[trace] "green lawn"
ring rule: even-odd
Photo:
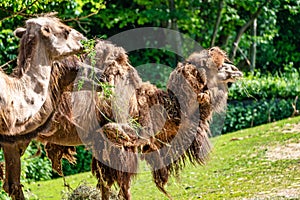
[[[212,142],[214,147],[210,160],[206,166],[195,166],[188,165],[181,174],[180,180],[172,179],[166,188],[175,199],[282,199],[300,199],[300,117],[281,121],[212,138]],[[152,181],[150,172],[146,170],[146,165],[142,171],[133,182],[132,187],[133,200],[167,199],[162,193],[158,191]],[[67,191],[67,187],[64,187],[63,180],[61,178],[54,180],[26,184],[24,190],[30,190],[33,195],[30,199],[61,199],[63,190]],[[74,189],[83,181],[94,186],[96,181],[89,172],[77,175],[66,177],[66,182]]]

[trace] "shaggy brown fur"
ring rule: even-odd
[[[170,105],[157,101],[165,108],[173,107],[173,112],[167,114],[165,120],[156,117],[152,119],[151,125],[157,121],[165,121],[164,126],[159,133],[154,136],[151,145],[144,146],[143,150],[145,159],[153,167],[153,178],[158,188],[169,197],[163,186],[168,182],[169,175],[173,173],[177,174],[184,165],[187,158],[194,164],[204,164],[211,149],[208,137],[210,134],[209,124],[213,112],[221,112],[225,109],[227,97],[227,83],[218,79],[218,74],[223,67],[223,63],[227,58],[223,51],[216,47],[207,51],[203,51],[199,53],[194,53],[188,58],[186,63],[179,63],[177,67],[171,74],[167,85],[169,97],[176,96],[179,106],[174,101]],[[148,88],[142,93],[149,94],[161,93],[158,89]],[[177,116],[176,124],[173,120],[171,113],[181,113]],[[143,104],[152,106],[153,99]],[[151,155],[147,157],[149,152],[158,152]],[[242,76],[238,72],[237,77]],[[170,95],[171,90],[174,94]],[[173,145],[170,148],[169,144]]]
[[[73,156],[76,155],[76,151],[75,147],[62,146],[49,143],[48,142],[45,146],[45,149],[47,157],[51,160],[52,164],[52,169],[56,171],[59,175],[63,176],[62,166],[61,161],[62,163],[62,158],[64,158],[70,162],[71,164],[75,164],[76,162],[76,158]]]
[[[93,165],[93,172],[98,179],[98,186],[102,188],[103,199],[107,198],[108,192],[111,185],[115,181],[119,184],[121,189],[120,193],[125,199],[130,199],[129,187],[130,178],[134,173],[127,172],[137,169],[137,158],[135,154],[128,155],[128,152],[136,152],[136,147],[129,147],[133,145],[127,144],[126,151],[120,151],[121,146],[119,145],[112,147],[114,150],[109,151],[104,147],[108,146],[106,137],[109,136],[110,130],[117,128],[115,123],[107,123],[113,120],[121,123],[123,121],[126,123],[129,116],[128,113],[124,118],[124,114],[116,112],[112,109],[112,106],[119,107],[121,103],[127,102],[130,106],[124,112],[129,112],[133,115],[137,115],[137,110],[136,99],[134,91],[141,81],[135,69],[129,65],[124,49],[117,47],[107,42],[99,41],[95,48],[97,53],[96,58],[96,67],[103,70],[102,78],[106,80],[109,85],[113,85],[112,89],[115,94],[119,94],[119,91],[124,90],[130,93],[124,93],[122,97],[122,102],[120,102],[120,97],[116,98],[108,98],[101,91],[98,95],[94,95],[90,91],[82,91],[78,92],[78,101],[75,102],[76,113],[71,109],[71,104],[72,94],[68,91],[64,92],[60,97],[58,109],[55,113],[51,122],[46,125],[44,131],[40,133],[39,140],[53,143],[61,145],[78,145],[83,143],[92,147],[94,156],[98,159],[94,158]],[[95,134],[95,127],[91,127],[86,121],[90,121],[94,117],[89,115],[95,113],[90,111],[91,108],[87,107],[88,103],[94,101],[95,108],[97,120],[99,124],[95,126],[104,125],[102,130],[97,131],[101,134]],[[118,162],[118,165],[125,167],[127,169],[114,169],[107,166],[101,162],[104,158],[110,162]],[[130,137],[128,126],[124,125],[119,127],[119,131],[124,130],[124,135]],[[83,70],[79,79],[89,77],[92,71],[88,70]],[[79,113],[87,118],[82,121],[77,121],[75,116]],[[76,129],[81,131],[86,130],[81,134],[77,134]],[[86,63],[90,63],[89,57],[86,57]],[[130,135],[134,137],[134,132]],[[54,153],[60,154],[58,151]],[[127,163],[131,163],[130,167]],[[133,142],[131,137],[130,142]],[[126,90],[124,87],[126,84]]]
[[[136,71],[129,63],[125,50],[120,47],[116,47],[108,42],[99,41],[95,48],[97,53],[96,58],[96,66],[104,71],[104,75],[106,78],[108,85],[114,86],[111,89],[114,96],[107,98],[104,93],[100,93],[100,97],[96,99],[96,114],[99,125],[103,127],[97,131],[98,135],[93,134],[88,137],[89,143],[92,138],[93,157],[92,170],[93,174],[97,177],[98,181],[97,187],[101,189],[103,199],[109,199],[109,194],[110,188],[114,182],[117,182],[120,187],[120,196],[126,199],[131,199],[130,192],[130,177],[136,173],[137,167],[137,162],[136,147],[132,147],[130,143],[134,143],[136,136],[134,130],[127,124],[130,116],[136,116],[138,112],[138,108],[136,104],[136,100],[135,89],[141,84],[141,80]],[[112,147],[110,142],[116,143],[116,137],[114,140],[110,135],[115,132],[117,129],[119,134],[118,142],[126,143],[127,146],[118,145]],[[108,166],[118,166],[120,167],[115,169]],[[114,122],[116,122],[122,125],[119,125]],[[108,141],[108,138],[113,139]]]
[[[80,59],[75,56],[71,56],[59,62],[55,61],[53,64],[50,81],[49,88],[49,99],[47,99],[51,102],[51,110],[55,110],[57,105],[61,105],[58,103],[62,102],[63,105],[64,101],[63,91],[70,91],[70,87],[74,82],[76,78],[82,64]],[[27,134],[22,135],[12,136],[0,135],[0,142],[11,143],[22,140],[27,140],[35,138],[40,131],[44,129],[42,125],[34,131]],[[12,75],[15,76],[21,76],[20,70],[15,70]],[[68,109],[64,105],[57,109]],[[61,113],[70,113],[70,110],[66,110]],[[49,119],[51,119],[52,115],[49,115]],[[46,121],[45,124],[50,123]]]
[[[213,61],[216,65],[219,70],[222,66],[224,62],[230,62],[229,58],[227,57],[227,53],[219,48],[220,47],[213,47],[208,50],[208,54],[212,59]]]
[[[35,138],[41,131],[44,131],[44,127],[40,126],[34,131],[24,135],[12,136],[6,136],[0,135],[1,142],[4,143],[3,148],[4,155],[8,154],[6,159],[5,157],[6,169],[8,163],[10,163],[9,170],[6,171],[4,186],[5,191],[9,193],[13,199],[24,199],[22,188],[20,182],[20,158],[23,154],[25,150],[31,139]],[[56,98],[61,96],[60,92],[62,92],[65,87],[72,82],[73,82],[76,77],[75,71],[78,71],[79,67],[78,63],[72,62],[79,59],[75,58],[69,58],[64,61],[67,67],[57,66],[59,65],[54,64],[53,69],[51,76],[50,82],[51,82],[49,91],[49,100],[51,99],[53,102],[59,101]],[[49,116],[49,117],[44,124],[50,123],[54,114],[52,111]],[[71,71],[72,73],[66,72]],[[56,159],[56,164],[58,161]],[[52,105],[56,105],[55,103]],[[20,143],[21,145],[17,145]],[[53,169],[57,169],[56,167]],[[55,107],[51,108],[54,109]]]
[[[187,63],[181,64],[180,62],[175,70],[172,74],[171,73],[167,92],[161,90],[152,85],[147,83],[138,89],[138,101],[141,107],[139,119],[142,125],[150,133],[148,137],[151,137],[149,145],[144,145],[142,150],[144,159],[149,163],[152,168],[153,177],[154,181],[159,189],[171,199],[170,195],[165,191],[164,186],[167,183],[169,175],[174,171],[175,175],[185,162],[186,156],[193,163],[195,162],[203,164],[208,154],[210,147],[208,140],[209,129],[208,122],[212,113],[212,109],[210,105],[210,98],[208,90],[207,92],[205,69],[197,70],[195,66]],[[176,94],[172,92],[172,87],[176,87]],[[200,116],[196,113],[199,108]],[[154,113],[160,113],[160,116]]]
[[[77,57],[73,56],[74,57],[69,57],[60,62],[54,62],[51,75],[48,100],[52,103],[52,110],[57,109],[56,105],[60,102],[62,96],[62,92],[67,89],[70,84],[74,82],[81,65],[80,61]],[[6,136],[0,135],[1,142],[6,143],[3,149],[4,155],[8,151],[16,153],[11,153],[14,161],[9,170],[6,174],[6,176],[13,184],[9,183],[7,187],[6,191],[12,191],[12,185],[20,185],[20,175],[16,174],[16,172],[20,171],[20,166],[18,166],[20,159],[21,154],[18,152],[24,152],[27,146],[28,145],[15,145],[19,143],[27,144],[40,133],[45,131],[45,127],[50,123],[55,113],[51,112],[48,118],[43,125],[39,127],[34,131],[24,135],[10,136]],[[23,194],[21,187],[17,187],[20,189],[11,194],[12,198],[22,199]],[[14,71],[14,76],[20,76],[23,71],[18,70]],[[60,161],[58,158],[57,160],[51,159],[54,163],[53,166],[61,166],[58,164]],[[65,154],[66,150],[61,151],[63,152],[58,152],[58,154]],[[54,169],[58,169],[58,167],[54,167]],[[57,150],[61,150],[59,147]],[[74,127],[74,132],[76,131]],[[70,147],[65,147],[68,149]]]
[[[127,132],[118,125],[111,125],[108,133],[105,132],[105,128],[102,129],[103,133],[117,146],[124,147],[133,145],[142,147],[143,158],[148,162],[153,169],[153,178],[158,188],[170,198],[170,195],[165,191],[164,186],[167,183],[169,175],[173,173],[177,174],[184,165],[186,159],[189,159],[192,163],[204,164],[210,150],[210,145],[208,137],[210,133],[209,124],[213,111],[222,111],[226,105],[227,94],[226,83],[217,80],[218,69],[222,67],[215,63],[217,56],[213,57],[205,51],[205,56],[200,58],[201,62],[195,65],[188,63],[195,61],[191,58],[187,63],[179,64],[170,76],[167,92],[158,89],[149,83],[145,83],[136,89],[136,93],[139,110],[138,121],[141,126],[138,139],[132,135],[133,129],[129,127],[126,128]],[[114,158],[107,155],[110,151],[105,148],[103,150],[106,158]]]

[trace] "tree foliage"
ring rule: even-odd
[[[300,62],[300,45],[298,41],[300,36],[298,27],[300,22],[300,5],[299,0],[263,0],[238,1],[236,0],[202,0],[198,1],[168,0],[156,0],[152,1],[140,0],[127,1],[115,0],[104,1],[90,0],[74,0],[70,1],[62,0],[43,1],[39,0],[2,0],[0,3],[0,63],[3,64],[15,58],[17,53],[17,45],[18,41],[11,35],[15,28],[24,24],[24,20],[40,13],[45,13],[54,11],[58,13],[58,17],[64,20],[70,25],[81,31],[90,38],[97,37],[106,38],[122,31],[139,27],[150,26],[155,26],[174,29],[186,34],[198,42],[205,48],[209,47],[213,39],[215,40],[214,44],[227,50],[231,55],[234,50],[236,39],[241,30],[253,17],[257,10],[261,7],[262,10],[257,17],[257,37],[252,36],[251,25],[243,31],[236,51],[236,55],[233,61],[241,66],[245,66],[245,59],[250,60],[251,53],[250,49],[253,42],[255,41],[257,45],[257,70],[274,72],[281,71],[288,67],[290,68],[299,66]],[[134,53],[134,57],[138,57],[145,52],[141,51],[140,54]],[[174,64],[176,61],[176,57],[170,57],[175,60],[166,64]],[[145,64],[137,61],[139,59],[134,59],[136,65]],[[161,56],[161,52],[154,52],[157,57]],[[219,19],[219,25],[215,25]],[[145,58],[142,62],[148,62]],[[148,54],[153,56],[153,52]],[[250,70],[246,66],[246,70]]]

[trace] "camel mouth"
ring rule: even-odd
[[[230,75],[234,78],[239,79],[243,77],[243,73],[241,72],[236,72],[234,73],[233,73]]]
[[[71,29],[71,30],[70,34],[75,41],[77,41],[79,48],[79,50],[84,50],[84,48],[85,48],[83,44],[87,41],[89,40],[82,34],[74,29]]]
[[[218,71],[218,77],[221,81],[222,82],[226,83],[230,82],[234,82],[243,77],[243,73],[235,66],[231,64],[225,63],[224,62],[222,66]]]

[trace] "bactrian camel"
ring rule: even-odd
[[[27,146],[28,141],[24,141],[12,144],[4,143],[5,138],[16,138],[20,136],[24,136],[31,132],[43,124],[51,114],[53,107],[50,94],[48,94],[49,84],[53,61],[59,59],[81,52],[83,47],[80,41],[85,39],[82,34],[60,22],[57,18],[49,17],[40,17],[38,18],[30,19],[26,21],[26,28],[18,28],[14,33],[18,36],[22,36],[20,43],[17,72],[12,76],[8,76],[2,71],[0,71],[0,136],[0,144],[4,150],[4,155],[6,162],[6,174],[3,189],[11,195],[12,195],[21,188],[20,181],[20,172],[19,168],[20,164],[20,160],[14,157],[23,153],[21,151],[13,151],[22,146]],[[16,195],[15,199],[24,199],[23,193]],[[12,177],[18,177],[17,180],[13,180]],[[15,171],[14,166],[17,166]]]
[[[17,35],[22,34],[23,36],[20,45],[18,60],[19,69],[24,71],[18,77],[6,75],[3,71],[0,71],[0,98],[1,124],[0,135],[14,135],[28,132],[35,129],[37,125],[43,123],[46,117],[41,116],[44,114],[48,115],[47,105],[45,104],[47,97],[49,81],[50,81],[51,69],[52,62],[57,59],[73,54],[82,50],[82,46],[80,42],[84,37],[77,31],[63,24],[56,18],[42,17],[38,18],[27,20],[26,25],[26,29],[22,28],[16,29],[15,34]],[[45,112],[39,112],[38,116],[34,115],[43,108]]]
[[[111,187],[115,180],[120,186],[120,193],[126,199],[130,199],[130,177],[134,175],[137,168],[137,155],[131,152],[141,152],[143,157],[152,168],[153,179],[158,188],[170,198],[172,197],[165,191],[164,186],[167,182],[170,174],[179,172],[184,163],[187,158],[193,163],[204,164],[210,150],[210,146],[208,138],[209,132],[209,123],[213,112],[219,112],[223,111],[226,105],[227,95],[227,83],[232,82],[243,75],[237,68],[232,65],[223,62],[227,59],[225,53],[218,48],[215,47],[208,50],[193,54],[183,63],[179,63],[176,69],[171,73],[167,87],[167,91],[163,91],[148,83],[141,83],[134,93],[137,105],[129,100],[129,108],[138,108],[138,116],[131,113],[126,122],[109,122],[97,130],[100,136],[96,134],[91,138],[94,156],[92,165],[92,169],[98,180],[98,187],[100,187],[103,199],[108,199],[110,186]],[[137,119],[139,127],[132,125],[131,119]],[[96,137],[102,138],[100,143]],[[107,113],[106,117],[112,115]],[[121,90],[125,90],[123,86]],[[104,108],[100,110],[108,110]],[[119,164],[117,167],[115,163]]]

